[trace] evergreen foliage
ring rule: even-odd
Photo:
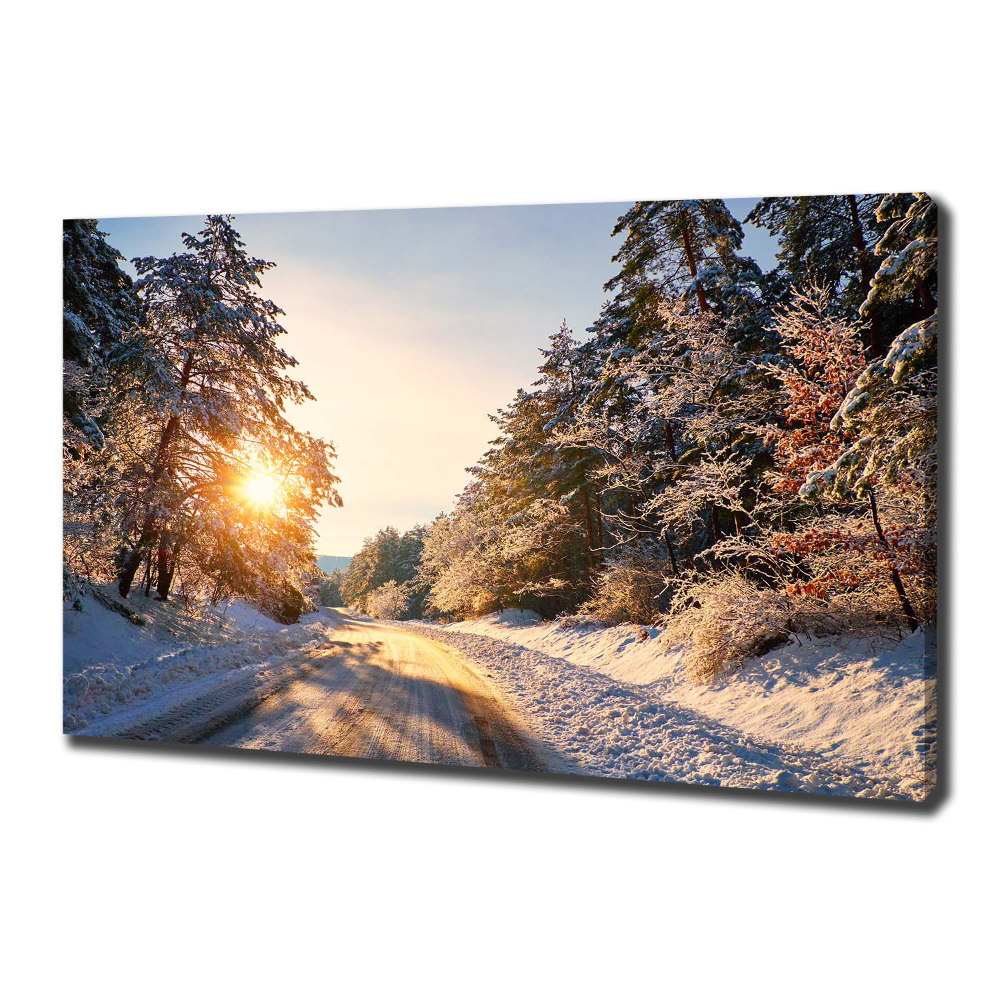
[[[114,510],[121,477],[121,453],[108,443],[108,436],[123,428],[123,415],[112,408],[111,388],[115,373],[109,361],[138,319],[139,309],[130,278],[121,270],[119,252],[108,245],[95,220],[67,220],[63,228],[63,517],[63,597],[80,608],[83,581],[91,575],[109,572],[114,548]]]
[[[66,589],[71,600],[82,578],[117,576],[124,597],[138,578],[167,598],[178,582],[211,595],[240,594],[281,620],[293,620],[308,603],[346,604],[378,617],[473,616],[511,606],[553,615],[578,613],[605,622],[668,623],[676,636],[703,645],[705,676],[723,668],[725,642],[757,650],[798,626],[825,629],[917,627],[934,619],[936,546],[937,210],[928,195],[903,193],[762,199],[747,218],[778,237],[777,266],[767,275],[742,252],[744,230],[721,200],[639,201],[619,219],[613,233],[623,237],[603,309],[585,337],[577,339],[564,321],[541,350],[537,380],[491,416],[497,430],[451,512],[403,533],[389,526],[365,541],[344,572],[325,576],[312,567],[312,526],[323,503],[338,503],[331,445],[293,428],[285,409],[312,396],[288,371],[296,362],[279,347],[281,309],[259,293],[261,275],[274,265],[248,254],[229,216],[211,216],[178,255],[137,259],[134,287],[91,220],[66,225],[64,445],[66,464]]]
[[[427,530],[425,526],[417,526],[401,535],[395,528],[390,526],[381,530],[373,537],[365,539],[360,550],[351,560],[339,582],[339,594],[342,603],[378,617],[418,617],[423,613],[426,590],[417,579],[420,560]],[[386,586],[391,585],[402,589],[391,591],[393,598],[392,608],[401,612],[390,616],[383,613],[389,605],[385,604]],[[397,608],[396,598],[400,592],[407,596],[403,607]],[[377,607],[370,603],[376,593],[381,593]]]
[[[286,415],[287,406],[312,398],[306,386],[285,374],[297,362],[279,347],[281,309],[259,294],[260,276],[274,265],[248,255],[230,216],[209,216],[202,232],[183,235],[184,252],[162,258],[144,257],[132,262],[139,276],[134,285],[118,267],[119,255],[105,243],[92,220],[66,223],[64,345],[67,389],[64,393],[64,453],[67,457],[66,490],[89,497],[91,530],[85,544],[73,545],[79,517],[66,516],[65,547],[74,559],[71,573],[97,582],[116,574],[122,598],[126,597],[144,566],[143,584],[166,600],[177,584],[216,600],[231,594],[242,595],[281,620],[296,620],[307,602],[302,593],[313,564],[313,524],[323,504],[339,504],[331,444],[296,429]]]
[[[778,266],[767,276],[741,253],[743,230],[721,201],[637,202],[618,222],[613,233],[625,235],[608,288],[613,294],[583,342],[563,324],[543,349],[538,381],[493,416],[501,434],[490,443],[453,511],[436,519],[427,532],[418,575],[428,589],[427,611],[448,616],[474,616],[512,605],[548,615],[577,612],[607,622],[665,620],[681,633],[720,637],[731,634],[705,613],[729,614],[756,602],[763,623],[750,644],[768,643],[797,620],[825,628],[910,626],[933,619],[936,377],[936,323],[926,311],[936,298],[936,229],[933,203],[925,195],[878,195],[762,200],[748,218],[779,236]],[[706,662],[720,663],[717,642]]]

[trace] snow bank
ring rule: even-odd
[[[877,644],[861,639],[836,641],[798,637],[788,645],[746,662],[743,669],[731,679],[708,685],[692,684],[686,677],[679,655],[671,672],[655,686],[663,695],[761,738],[775,739],[815,749],[829,756],[879,765],[893,774],[923,778],[934,743],[934,728],[927,725],[933,711],[934,681],[927,676],[925,661],[926,636],[920,631],[894,644]]]
[[[64,732],[86,735],[137,735],[141,738],[179,739],[177,724],[193,722],[200,712],[199,724],[210,722],[216,709],[235,710],[235,697],[250,703],[276,685],[328,640],[328,618],[322,613],[305,616],[298,625],[281,626],[239,601],[218,607],[186,607],[179,602],[155,602],[132,595],[125,604],[146,621],[140,628],[86,595],[82,612],[64,609]]]
[[[934,750],[933,681],[925,676],[925,638],[921,633],[880,649],[865,641],[812,640],[805,637],[748,663],[735,677],[708,686],[688,680],[683,650],[663,648],[656,629],[575,625],[565,628],[523,612],[506,612],[444,627],[425,623],[415,627],[452,646],[493,673],[529,718],[537,720],[541,733],[587,770],[614,776],[897,798],[923,799],[931,786]]]
[[[228,601],[218,605],[185,605],[183,601],[160,601],[133,591],[127,599],[122,600],[113,586],[100,588],[106,597],[125,606],[146,623],[139,627],[100,604],[89,592],[83,595],[83,611],[78,612],[65,605],[63,614],[64,656],[64,674],[95,664],[126,664],[149,658],[155,654],[192,645],[212,645],[222,642],[239,640],[249,633],[279,630],[283,627],[241,601]]]
[[[224,619],[229,619],[240,628],[245,631],[274,631],[282,629],[283,625],[270,619],[257,609],[237,599],[233,599],[219,603],[218,609]]]
[[[656,641],[661,630],[652,627],[629,625],[606,627],[598,623],[565,627],[558,621],[545,621],[535,612],[507,609],[475,620],[455,623],[444,627],[445,631],[486,636],[540,651],[578,665],[590,667],[618,680],[641,684],[652,682],[671,672],[680,661],[678,652],[664,647]]]
[[[88,593],[82,596],[83,610],[79,612],[65,606],[63,613],[63,660],[64,676],[90,665],[102,663],[128,663],[145,659],[164,649],[166,644],[163,636],[148,624],[140,628],[102,606]],[[145,609],[132,608],[140,615]]]

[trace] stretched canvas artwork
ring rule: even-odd
[[[927,194],[865,194],[499,207],[68,220],[64,225],[64,732],[77,736],[208,744],[212,746],[786,792],[923,801],[935,786],[937,209]]]

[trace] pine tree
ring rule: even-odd
[[[121,454],[114,439],[117,430],[126,436],[128,415],[113,410],[109,358],[137,321],[138,309],[130,278],[120,269],[121,254],[108,245],[95,220],[67,220],[63,228],[63,352],[63,426],[64,596],[81,609],[80,578],[102,573],[113,555],[109,532],[120,472]]]
[[[379,617],[420,617],[429,589],[419,577],[425,542],[429,528],[425,525],[417,525],[401,535],[395,527],[387,526],[371,537],[365,539],[358,553],[353,557],[339,581],[339,596],[345,603]],[[376,608],[385,609],[388,594],[395,600],[402,594],[405,598],[402,610],[393,603],[394,612],[390,614],[376,613]]]
[[[335,568],[330,574],[321,574],[318,586],[319,603],[326,607],[339,607],[343,602],[341,587],[343,576],[343,571]]]
[[[281,309],[258,294],[260,275],[274,265],[248,255],[230,216],[208,216],[205,229],[195,235],[183,234],[185,252],[161,259],[147,257],[134,260],[139,275],[136,286],[144,308],[144,321],[115,357],[122,370],[141,373],[142,385],[136,396],[156,421],[154,445],[132,477],[123,511],[122,526],[127,549],[119,576],[119,594],[127,596],[141,562],[156,551],[161,585],[169,586],[181,545],[192,543],[204,570],[245,582],[253,566],[244,548],[248,535],[259,534],[271,521],[250,516],[248,504],[240,502],[240,483],[261,472],[280,480],[286,514],[283,532],[292,540],[270,565],[271,576],[282,574],[291,555],[304,565],[310,548],[309,526],[322,503],[340,503],[329,462],[336,456],[330,444],[296,430],[284,415],[285,405],[313,398],[304,384],[283,374],[297,363],[275,343],[284,330],[278,321]],[[260,540],[259,556],[281,540],[274,534]]]
[[[579,488],[581,471],[565,452],[554,446],[553,428],[559,423],[560,392],[549,393],[542,389],[535,392],[519,390],[512,402],[490,417],[501,431],[477,465],[473,467],[467,508],[493,533],[488,542],[494,566],[491,585],[482,584],[484,592],[491,588],[501,601],[520,604],[527,595],[539,599],[538,608],[558,605],[584,585],[584,576],[593,558],[591,546],[596,540],[592,509],[590,533],[586,529],[586,502]],[[509,545],[502,540],[509,535]]]
[[[618,290],[613,311],[626,313],[632,320],[629,343],[641,343],[647,330],[657,328],[659,304],[665,299],[694,298],[699,311],[723,310],[728,314],[745,316],[748,320],[760,309],[763,279],[759,266],[751,258],[738,255],[744,236],[742,228],[721,199],[638,202],[619,219],[611,235],[627,234],[613,260],[620,264],[620,271],[604,286],[609,290]]]
[[[558,331],[550,337],[549,346],[540,350],[544,359],[538,370],[541,377],[535,384],[542,407],[550,416],[543,428],[546,438],[541,447],[558,454],[558,460],[553,465],[553,478],[557,481],[554,491],[564,504],[573,502],[579,509],[587,542],[586,558],[589,570],[593,574],[601,560],[605,543],[601,499],[593,483],[592,470],[599,457],[589,446],[576,447],[565,435],[572,432],[579,409],[593,383],[593,371],[588,369],[588,353],[583,350],[564,320]]]
[[[375,536],[365,539],[359,551],[351,560],[344,574],[341,586],[342,598],[353,607],[364,607],[367,597],[377,589],[391,580],[402,582],[407,578],[403,569],[404,556],[400,534],[396,528],[389,526],[380,530]]]
[[[98,448],[102,443],[103,435],[99,425],[101,411],[106,403],[107,383],[106,366],[110,352],[122,341],[136,321],[138,311],[131,280],[120,268],[121,254],[107,243],[95,219],[66,220],[63,229],[63,300],[64,416],[73,428]]]
[[[832,196],[769,197],[758,202],[745,221],[764,228],[779,239],[778,264],[786,300],[793,289],[815,286],[832,290],[829,305],[841,318],[855,319],[866,296],[878,265],[876,246],[887,227],[877,219],[876,210],[882,198],[880,194],[849,194]],[[886,349],[880,313],[872,316],[867,330],[870,352],[877,354]]]
[[[876,211],[877,220],[887,227],[874,252],[882,258],[877,272],[872,278],[867,296],[860,309],[862,315],[871,315],[890,304],[910,299],[922,312],[921,318],[927,318],[936,311],[937,275],[937,206],[926,193],[912,194],[887,194],[881,200]]]

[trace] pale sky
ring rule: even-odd
[[[250,253],[278,264],[265,277],[264,293],[285,310],[283,348],[300,362],[291,374],[307,383],[317,400],[288,411],[293,424],[335,443],[343,508],[325,508],[318,522],[317,553],[350,556],[366,538],[388,524],[404,531],[449,509],[468,479],[465,469],[476,462],[497,430],[487,417],[537,377],[538,350],[565,317],[580,340],[606,298],[602,285],[614,272],[610,259],[619,242],[608,237],[617,219],[630,203],[236,215],[236,224]],[[126,258],[182,251],[181,231],[198,232],[205,216],[99,220],[110,241]],[[745,248],[765,269],[773,266],[773,240],[747,225]],[[727,199],[732,212],[742,220],[756,199]]]

